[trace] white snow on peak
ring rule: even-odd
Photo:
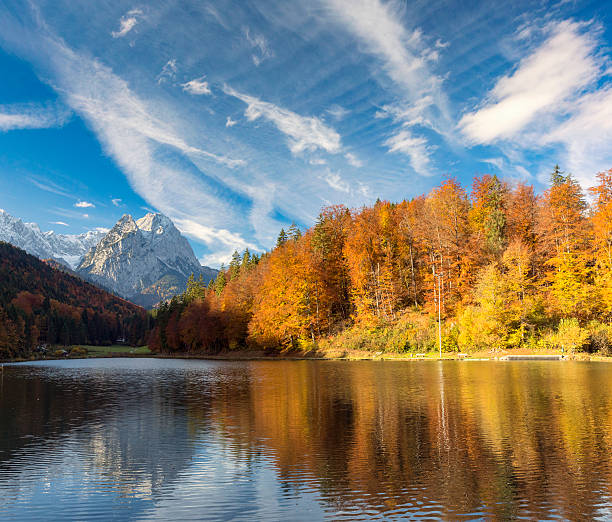
[[[39,226],[35,223],[25,223],[20,219],[14,217],[0,208],[0,241],[4,241],[20,248],[31,254],[43,259],[51,258],[64,263],[74,269],[88,250],[97,244],[105,234],[95,230],[76,235],[58,234],[52,231],[42,232]]]

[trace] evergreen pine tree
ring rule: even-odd
[[[278,237],[276,246],[279,247],[283,245],[287,242],[288,238],[284,228],[281,228],[281,230]]]
[[[229,269],[229,275],[230,281],[234,280],[239,276],[241,265],[241,259],[239,253],[235,250],[232,255],[232,258],[230,262]]]
[[[241,268],[246,268],[251,265],[251,255],[249,250],[247,246],[244,252],[242,257],[241,264]]]
[[[218,296],[219,295],[220,295],[226,285],[226,279],[225,268],[223,264],[222,263],[220,271],[218,272],[217,277],[214,284],[214,289]]]
[[[288,238],[295,241],[299,240],[301,238],[302,234],[298,226],[293,222],[292,223],[287,232]]]
[[[567,181],[567,178],[563,175],[564,173],[560,168],[558,164],[556,164],[552,173],[551,174],[551,181],[552,185],[558,185],[563,183]]]

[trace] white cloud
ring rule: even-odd
[[[374,114],[377,119],[390,117],[396,122],[400,122],[405,126],[411,126],[420,125],[434,128],[434,124],[424,116],[428,107],[433,104],[433,100],[432,96],[426,94],[414,102],[406,105],[386,105]]]
[[[68,227],[69,225],[69,224],[62,221],[52,221],[51,224],[59,225]]]
[[[566,153],[565,163],[566,169],[572,172],[585,187],[592,185],[596,173],[609,168],[612,164],[612,149],[610,145],[612,141],[612,85],[598,91],[584,95],[574,105],[571,117],[553,127],[546,133],[541,135],[539,144],[543,146],[558,143],[564,146]]]
[[[565,170],[572,172],[585,188],[593,183],[595,174],[612,164],[612,151],[609,145],[612,141],[612,85],[605,81],[610,59],[602,54],[599,28],[591,24],[580,24],[570,21],[550,23],[544,27],[545,40],[520,61],[513,73],[500,79],[479,109],[464,116],[458,125],[472,143],[487,143],[498,142],[512,150],[541,150],[546,148],[561,147],[556,154]],[[514,166],[521,177],[530,177],[530,173],[520,166]]]
[[[488,95],[484,103],[478,110],[464,115],[459,122],[459,127],[468,139],[474,143],[486,144],[501,139],[511,138],[521,132],[527,125],[548,113],[554,113],[564,110],[564,102],[581,91],[601,75],[600,66],[596,54],[597,40],[579,24],[565,21],[547,27],[550,35],[540,46],[522,60],[511,74],[502,77]]]
[[[227,268],[232,258],[233,253],[236,249],[231,248],[229,249],[225,249],[216,251],[212,253],[204,255],[199,261],[201,265],[215,268],[219,268],[223,266]]]
[[[424,47],[421,30],[408,31],[402,24],[402,8],[399,2],[392,1],[384,3],[379,0],[354,0],[350,2],[343,0],[327,0],[326,3],[344,26],[366,44],[367,50],[383,60],[386,72],[395,83],[405,88],[412,94],[417,94],[416,98],[420,98],[422,93],[438,89],[441,79],[431,73],[427,64],[429,51]]]
[[[122,202],[122,199],[120,198],[115,198],[111,199],[112,204],[117,207],[121,206]]]
[[[425,138],[419,136],[415,136],[407,129],[402,129],[383,143],[389,148],[389,152],[396,152],[404,154],[408,156],[411,165],[415,172],[423,176],[427,176],[435,174],[429,168],[432,149]]]
[[[248,248],[253,252],[262,250],[256,245],[247,241],[239,234],[233,233],[225,229],[217,229],[200,223],[188,218],[175,219],[176,226],[186,235],[197,239],[205,243],[208,247],[213,249],[213,252],[204,256],[200,261],[203,265],[217,267],[223,263],[227,264],[231,258],[232,254],[235,250],[242,251]]]
[[[78,201],[74,206],[78,208],[95,208],[95,206],[93,203],[85,201]]]
[[[355,155],[349,152],[350,153],[345,153],[345,157],[348,162],[351,166],[359,168],[363,166],[363,165],[362,161],[358,159]]]
[[[495,157],[497,158],[490,158],[482,159],[481,161],[495,167],[499,170],[501,171],[503,168],[504,163],[504,159],[500,157]]]
[[[230,116],[227,116],[227,118],[225,126],[228,128],[232,127],[232,126],[236,125],[237,121],[233,120],[232,119]]]
[[[328,7],[333,17],[362,43],[366,51],[381,60],[383,69],[399,90],[401,97],[400,101],[377,112],[376,117],[391,116],[404,127],[417,125],[426,126],[442,135],[448,135],[452,128],[448,100],[442,89],[443,79],[433,72],[431,64],[437,60],[440,52],[446,45],[438,40],[433,47],[428,47],[421,29],[408,30],[402,23],[405,6],[398,0],[383,2],[379,0],[322,0]],[[430,162],[431,148],[424,137],[408,138],[410,132],[405,129],[398,131],[394,137],[387,141],[393,152],[400,152],[408,155],[413,168],[422,175]]]
[[[252,34],[249,28],[245,28],[244,31],[246,39],[249,44],[254,51],[254,52],[251,56],[253,62],[257,67],[265,60],[274,56],[274,54],[264,36],[260,34]]]
[[[326,112],[329,114],[336,120],[340,120],[346,117],[350,112],[350,111],[341,106],[337,105],[332,105]]]
[[[322,179],[332,188],[338,191],[343,192],[348,194],[351,191],[349,183],[342,179],[338,173],[328,172]]]
[[[308,161],[309,164],[314,165],[326,165],[327,163],[328,162],[324,159],[322,158],[318,158],[314,157],[316,158],[310,158]]]
[[[180,84],[184,91],[194,95],[211,95],[212,93],[208,82],[204,80],[205,76],[201,76],[203,77],[193,79],[185,83]]]
[[[111,230],[109,228],[103,227],[95,227],[95,230],[99,232],[106,233],[107,233]]]
[[[86,219],[89,219],[90,215],[89,217],[89,214],[85,213],[81,215],[83,216],[82,217]]]
[[[372,197],[370,189],[367,185],[361,182],[358,182],[358,193],[367,198],[371,198]]]
[[[14,104],[10,105],[0,105],[0,131],[6,131],[18,129],[38,129],[58,127],[63,126],[68,120],[70,116],[70,112],[64,108],[52,105],[30,104]]]
[[[530,173],[527,169],[520,165],[515,165],[514,167],[515,171],[519,174],[519,178],[523,180],[526,180],[531,178],[532,177]]]
[[[164,83],[166,81],[175,79],[177,70],[176,59],[169,59],[166,63],[157,77],[157,83],[160,84]]]
[[[139,22],[138,18],[143,12],[139,9],[132,9],[126,13],[126,15],[122,16],[119,22],[119,30],[110,32],[113,38],[119,38],[123,37],[129,33],[135,26]]]
[[[313,151],[319,148],[331,153],[336,153],[340,151],[341,145],[340,135],[332,128],[324,124],[319,118],[301,116],[293,112],[270,103],[262,101],[257,98],[241,93],[226,85],[223,91],[228,95],[235,97],[247,104],[245,115],[250,122],[262,117],[273,123],[278,129],[289,138],[288,146],[293,154],[298,154],[306,150]]]

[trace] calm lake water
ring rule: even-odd
[[[317,361],[224,362],[147,359],[90,359],[5,366],[0,379],[0,519],[31,520],[191,519],[288,520],[399,518],[596,519],[612,518],[612,364],[557,362],[329,362]]]

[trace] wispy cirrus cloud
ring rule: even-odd
[[[209,84],[205,79],[205,76],[201,76],[203,77],[196,78],[180,85],[184,91],[194,95],[211,95],[212,93]]]
[[[116,207],[118,207],[122,205],[122,199],[120,198],[112,198],[111,200],[112,204]]]
[[[402,24],[404,5],[394,0],[385,3],[380,0],[357,0],[350,2],[342,0],[321,0],[328,9],[334,19],[361,42],[367,52],[379,59],[386,74],[394,83],[401,97],[401,101],[378,113],[378,117],[389,115],[402,125],[388,141],[389,152],[397,152],[408,155],[411,165],[419,167],[415,171],[420,174],[425,173],[424,165],[429,163],[432,149],[427,147],[427,139],[420,135],[408,139],[407,134],[415,135],[416,129],[409,131],[404,128],[418,125],[427,127],[441,134],[447,134],[452,128],[447,99],[442,89],[443,78],[432,71],[431,64],[437,60],[440,50],[446,46],[440,42],[428,46],[420,29],[408,29]]]
[[[347,161],[350,165],[354,167],[359,168],[363,166],[363,163],[355,154],[348,152],[344,155]]]
[[[358,200],[364,197],[369,198],[371,197],[370,189],[366,184],[361,181],[349,181],[345,178],[344,178],[340,172],[335,172],[328,169],[320,178],[330,187],[335,190]]]
[[[289,148],[293,154],[298,154],[304,151],[312,151],[320,149],[330,153],[339,153],[341,148],[341,139],[339,134],[332,128],[328,126],[319,118],[312,116],[301,116],[289,110],[251,96],[241,93],[225,84],[224,89],[225,94],[232,96],[244,102],[247,106],[245,113],[246,118],[250,121],[263,118],[274,124],[278,130],[287,136]]]
[[[350,184],[341,177],[339,173],[330,171],[325,174],[322,178],[329,186],[335,190],[346,193],[350,193]]]
[[[432,147],[425,138],[419,136],[415,136],[407,129],[402,129],[385,141],[384,145],[387,146],[390,152],[395,152],[404,154],[408,157],[413,170],[419,174],[425,176],[432,175],[433,173],[430,168],[430,159],[432,152]]]
[[[31,184],[35,186],[39,189],[44,191],[65,197],[69,198],[74,199],[74,196],[65,188],[51,181],[37,176],[31,175],[26,178]]]
[[[326,111],[327,113],[335,119],[338,120],[344,119],[350,112],[350,111],[343,107],[339,105],[335,104]]]
[[[57,225],[64,226],[68,227],[69,225],[68,223],[61,221],[52,221],[49,223]]]
[[[71,113],[67,108],[54,104],[41,104],[30,103],[26,104],[22,104],[0,105],[0,131],[6,131],[22,129],[40,129],[57,127],[61,127],[70,119]]]
[[[248,43],[253,50],[251,57],[255,66],[259,66],[263,61],[274,56],[274,53],[270,47],[266,38],[261,34],[256,34],[247,27],[244,30],[245,37]]]
[[[119,19],[119,30],[110,32],[113,38],[121,38],[125,36],[136,26],[139,21],[140,16],[144,13],[139,9],[132,9]]]
[[[170,59],[165,63],[157,77],[157,83],[160,84],[170,80],[171,81],[176,78],[177,68],[177,59]]]

